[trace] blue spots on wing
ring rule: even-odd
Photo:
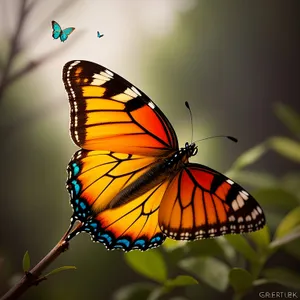
[[[122,239],[117,240],[115,247],[119,245],[124,245],[127,249],[130,245],[130,241],[128,239],[124,238]]]
[[[76,220],[79,220],[83,222],[86,222],[89,217],[91,217],[92,213],[86,201],[87,200],[85,200],[81,198],[77,198],[75,199],[71,199],[71,203],[74,211],[73,216]]]
[[[161,236],[157,236],[155,237],[150,240],[150,243],[160,243],[162,240]]]
[[[105,243],[107,245],[111,244],[113,239],[108,233],[99,233],[98,236],[98,240],[101,242]]]
[[[145,247],[146,243],[144,239],[138,239],[140,240],[136,240],[134,243],[134,246],[141,246],[143,249]]]
[[[97,228],[98,224],[94,222],[93,222],[88,225],[92,226],[90,227]]]
[[[72,165],[72,172],[73,176],[77,176],[79,174],[80,170],[80,168],[77,163],[73,162]]]
[[[71,182],[73,187],[75,191],[75,194],[78,195],[80,191],[81,188],[77,180],[72,180],[72,182]]]
[[[133,239],[130,235],[116,236],[113,231],[105,230],[103,228],[100,221],[90,216],[84,222],[84,224],[79,231],[83,231],[91,235],[93,241],[101,243],[105,245],[108,250],[120,249],[124,251],[129,251],[135,249],[143,251],[156,247],[162,244],[165,239],[164,235],[160,233],[150,238],[146,236],[140,237],[137,239]],[[84,207],[85,202],[80,199],[76,199],[73,203],[77,202],[77,206],[78,210]],[[79,212],[75,213],[79,216]]]

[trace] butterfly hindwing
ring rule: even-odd
[[[69,174],[68,178],[67,185],[71,198],[71,204],[73,208],[73,214],[72,221],[80,220],[83,224],[79,231],[84,231],[90,233],[94,241],[103,242],[108,249],[115,249],[119,248],[127,251],[134,249],[146,250],[159,245],[163,242],[165,238],[158,226],[158,211],[160,202],[168,185],[161,183],[134,200],[119,207],[111,209],[109,207],[110,202],[120,191],[133,182],[143,174],[148,171],[151,167],[156,162],[157,158],[102,151],[91,151],[79,150],[75,154],[68,167]]]
[[[243,233],[255,231],[261,229],[265,224],[265,217],[262,209],[253,197],[240,186],[225,176],[207,167],[197,164],[189,163],[175,176],[167,190],[161,204],[159,212],[159,222],[162,232],[171,238],[182,240],[192,240],[213,237],[233,233]]]
[[[123,78],[104,67],[88,61],[71,61],[66,64],[63,71],[63,79],[69,98],[71,109],[71,117],[70,130],[73,141],[80,147],[89,150],[109,150],[115,152],[120,152],[151,156],[161,156],[166,155],[171,151],[178,150],[178,144],[176,134],[169,121],[160,110],[145,94]]]

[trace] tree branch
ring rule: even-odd
[[[32,286],[36,285],[41,282],[40,277],[43,271],[54,261],[58,258],[60,254],[68,250],[69,243],[65,241],[66,238],[70,232],[74,224],[71,224],[68,230],[54,248],[34,267],[28,272],[26,272],[19,282],[14,286],[5,294],[1,298],[0,300],[15,300],[23,294]],[[73,229],[75,230],[82,225],[80,223]]]
[[[6,82],[8,78],[14,59],[17,55],[18,54],[20,49],[19,46],[19,38],[27,15],[32,7],[32,5],[26,8],[26,6],[27,0],[21,0],[20,14],[15,32],[11,40],[11,43],[9,52],[8,57],[3,69],[2,76],[0,83],[0,101],[1,101],[5,88]]]

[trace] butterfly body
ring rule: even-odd
[[[65,29],[62,30],[61,26],[55,21],[52,21],[52,30],[53,28],[52,34],[52,36],[55,40],[56,39],[60,38],[61,42],[65,42],[70,34],[76,29],[73,27],[69,27]]]
[[[156,163],[151,169],[139,177],[138,179],[118,193],[116,197],[112,199],[109,205],[109,208],[115,208],[125,204],[131,201],[152,189],[154,187],[166,180],[172,178],[180,169],[184,167],[183,161],[186,161],[190,156],[195,155],[196,146],[194,143],[190,144],[186,143],[185,147],[180,149],[169,157],[161,160],[161,161]]]
[[[69,173],[67,183],[73,209],[72,224],[77,220],[81,222],[81,226],[70,233],[67,240],[83,231],[89,233],[94,241],[103,243],[109,250],[118,249],[129,251],[134,249],[145,250],[161,245],[167,237],[179,240],[194,240],[219,236],[224,234],[249,232],[261,229],[265,223],[264,213],[254,198],[239,185],[219,172],[202,165],[188,162],[189,158],[197,153],[198,149],[194,143],[186,143],[184,148],[179,148],[176,134],[171,124],[154,102],[141,91],[123,78],[104,67],[87,61],[71,61],[66,64],[63,71],[63,80],[69,97],[71,112],[70,130],[72,139],[81,149],[75,153],[68,166]]]

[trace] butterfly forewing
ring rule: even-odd
[[[65,65],[63,72],[63,78],[69,97],[71,109],[71,118],[70,129],[73,141],[79,146],[85,149],[92,150],[105,150],[151,156],[162,156],[166,155],[170,152],[178,149],[178,144],[175,132],[168,120],[155,104],[142,92],[124,79],[106,68],[90,62],[82,61],[71,61]]]

